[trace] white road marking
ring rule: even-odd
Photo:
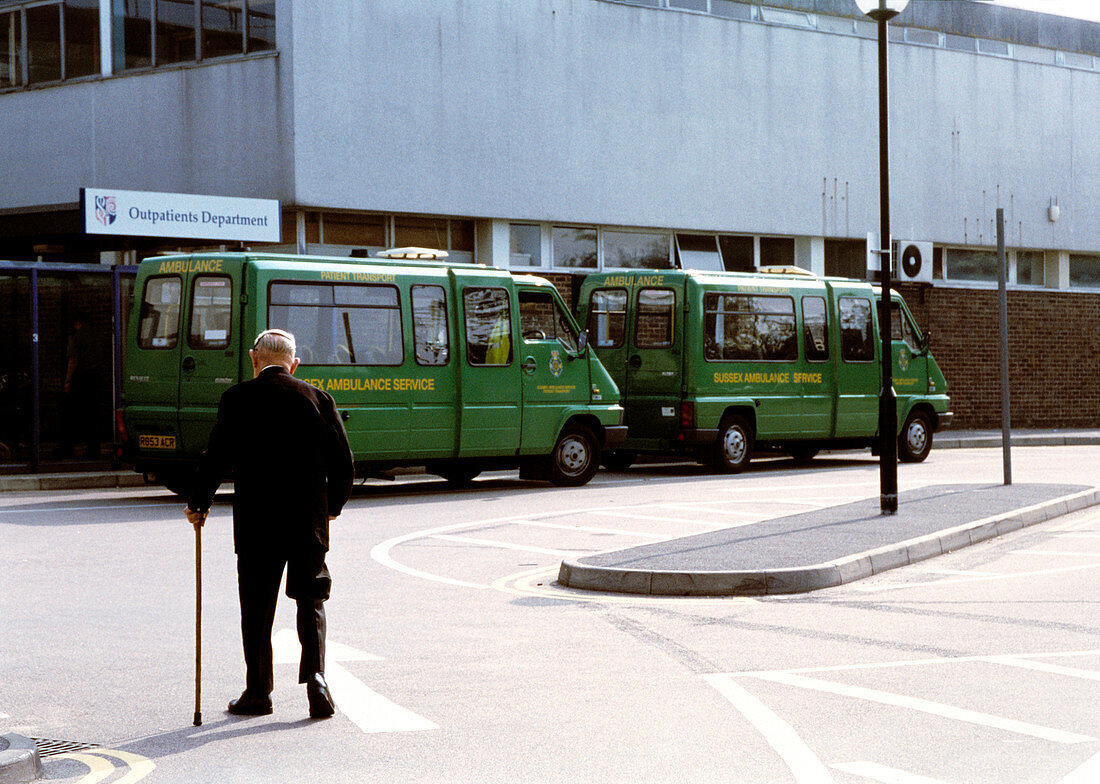
[[[974,570],[929,569],[928,569],[925,572],[929,574],[938,574],[954,576],[972,576],[993,577],[1002,576],[1003,573]]]
[[[1084,762],[1084,763],[1064,777],[1058,784],[1094,784],[1100,780],[1100,753],[1098,753]]]
[[[1100,657],[1100,649],[1087,650],[1035,653],[1023,653],[1000,656],[980,655],[940,658],[932,658],[855,664],[832,665],[773,671],[744,671],[729,674],[738,677],[754,677],[775,673],[796,674],[839,672],[864,670],[885,669],[896,667],[921,666],[989,661],[1002,658],[1016,660],[1024,660],[1038,658]]]
[[[1100,557],[1100,552],[1064,551],[1043,550],[1035,549],[1012,550],[1012,554],[1046,555],[1055,556]]]
[[[128,772],[112,784],[132,784],[142,779],[155,769],[155,764],[149,759],[127,752],[111,749],[94,749],[53,755],[46,760],[70,759],[81,763],[89,768],[89,773],[78,781],[77,784],[96,784],[108,777],[116,771],[114,763],[102,757],[114,758],[120,761],[128,768]]]
[[[1095,741],[1092,737],[1006,718],[936,702],[862,687],[842,684],[781,672],[754,674],[752,677],[786,685],[913,710],[949,719],[997,729],[1059,743],[1069,744]]]
[[[941,780],[910,773],[869,761],[833,764],[832,768],[884,784],[947,784]]]
[[[1000,579],[1023,578],[1070,572],[1097,568],[1100,564],[1087,564],[1076,566],[1055,568],[1022,572],[1015,572],[985,576],[964,577],[959,579],[952,579],[906,583],[898,583],[882,585],[851,585],[853,589],[859,592],[871,593],[916,588],[948,586],[973,582]]]
[[[558,557],[574,557],[582,551],[568,551],[544,548],[508,542],[444,534],[437,534],[430,537],[434,539],[469,544],[486,547],[514,550],[550,555]]]
[[[1100,681],[1100,671],[1066,667],[1039,661],[1010,656],[991,656],[984,660],[998,664],[1082,679]]]
[[[826,767],[798,735],[793,728],[750,693],[732,679],[729,675],[718,674],[703,676],[706,681],[723,695],[763,736],[768,743],[779,755],[791,771],[797,784],[834,784],[834,780]]]
[[[702,526],[707,528],[718,529],[728,527],[721,524],[716,524],[712,521],[694,520],[683,518],[648,515],[639,514],[625,511],[603,510],[597,510],[590,513],[593,514],[621,518],[640,520],[646,520],[664,522],[672,522],[685,524]]]
[[[326,641],[326,661],[325,676],[331,690],[336,707],[365,733],[376,733],[433,730],[440,728],[437,724],[392,702],[369,688],[340,665],[337,661],[379,661],[381,657],[359,651],[348,646]],[[300,658],[300,646],[295,632],[287,629],[277,631],[273,638],[273,662],[296,664]]]
[[[513,520],[511,524],[541,528],[572,531],[618,535],[641,538],[645,538],[663,541],[669,539],[666,535],[622,529],[617,529],[568,524],[558,524],[539,521],[523,520]]]
[[[1057,534],[1057,538],[1072,538],[1095,539],[1100,539],[1100,533],[1090,532],[1079,532],[1070,531]]]

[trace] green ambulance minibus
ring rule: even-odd
[[[447,264],[431,260],[447,254],[419,249],[395,249],[385,258],[360,259],[251,253],[230,253],[148,258],[139,265],[124,360],[121,420],[128,455],[138,472],[176,492],[185,492],[198,456],[205,449],[223,391],[252,375],[248,352],[257,334],[268,328],[286,329],[296,336],[300,364],[295,376],[332,394],[344,421],[360,477],[379,476],[399,466],[422,466],[456,484],[466,483],[484,469],[520,467],[522,476],[569,487],[587,483],[598,468],[602,450],[613,447],[626,435],[617,389],[548,280],[470,264]]]
[[[756,447],[782,450],[799,460],[810,460],[819,450],[876,447],[882,358],[877,306],[880,291],[869,283],[837,278],[821,278],[795,267],[757,273],[633,270],[589,275],[582,284],[577,305],[579,323],[587,324],[588,338],[620,389],[629,433],[620,448],[604,454],[604,464],[615,469],[629,466],[639,453],[676,453],[692,455],[724,472],[743,471]],[[934,431],[948,424],[951,415],[944,377],[900,295],[892,301],[893,377],[897,397],[899,457],[906,462],[920,462],[928,456]]]

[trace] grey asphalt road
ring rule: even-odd
[[[1100,515],[1086,511],[850,585],[792,597],[689,599],[588,594],[554,585],[562,558],[756,521],[877,495],[877,463],[867,455],[835,454],[800,468],[785,460],[762,461],[740,477],[713,477],[692,465],[661,465],[599,476],[589,487],[566,491],[496,473],[457,493],[424,479],[364,485],[334,527],[328,670],[339,711],[330,721],[309,721],[304,689],[296,684],[292,605],[284,600],[277,617],[275,713],[255,720],[229,717],[223,707],[243,687],[228,502],[223,495],[204,532],[204,725],[192,727],[194,672],[194,538],[177,499],[152,489],[0,494],[0,731],[73,744],[44,759],[47,778],[57,781],[240,782],[678,782],[682,781],[972,783],[1037,782],[1061,784],[1100,780],[1100,616],[1095,597],[1100,558]],[[1100,446],[1018,448],[1013,454],[1015,480],[1097,485]],[[936,451],[926,464],[899,467],[902,490],[947,482],[996,482],[1001,474],[999,450]]]

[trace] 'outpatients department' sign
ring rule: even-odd
[[[82,188],[81,198],[84,232],[90,234],[166,237],[214,240],[267,242],[277,243],[281,241],[280,204],[274,200],[104,189]]]

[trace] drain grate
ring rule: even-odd
[[[53,739],[31,738],[36,745],[40,757],[45,757],[63,753],[79,751],[98,747],[98,744]]]

